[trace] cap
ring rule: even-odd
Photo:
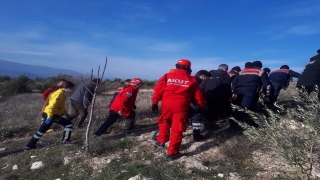
[[[101,80],[100,78],[96,78],[91,81],[94,83],[98,84],[102,81]]]
[[[283,65],[279,68],[282,69],[289,69],[289,66],[287,65]]]
[[[252,68],[253,67],[251,62],[246,62],[245,64],[245,68]]]
[[[255,67],[262,68],[263,66],[261,61],[254,61],[253,63],[252,61],[252,66]]]
[[[263,71],[271,73],[270,72],[272,71],[268,68],[264,68]]]
[[[236,66],[232,68],[231,71],[235,71],[234,70],[239,72],[240,70],[241,72],[241,68],[238,66]]]
[[[211,74],[206,70],[200,70],[195,74],[200,75],[205,75],[206,76],[211,77]]]

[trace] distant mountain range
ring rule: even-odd
[[[58,75],[60,73],[64,74],[73,75],[78,74],[78,72],[72,70],[62,69],[58,69],[44,66],[32,65],[25,64],[7,61],[5,60],[0,60],[0,76],[4,76],[6,75],[12,77],[18,77],[18,76],[23,74],[27,76],[32,79],[36,78],[37,77],[45,78]]]

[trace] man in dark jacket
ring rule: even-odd
[[[238,104],[243,108],[254,111],[256,108],[257,102],[259,98],[259,93],[264,92],[266,97],[266,101],[269,101],[269,99],[271,88],[271,83],[267,76],[263,70],[261,70],[263,64],[259,61],[253,61],[252,64],[252,68],[246,68],[240,72],[238,76],[233,80],[232,85],[232,91],[233,95],[232,96],[235,101],[236,99]],[[243,111],[239,111],[235,113],[235,118],[242,121],[246,121],[253,126],[257,126],[253,121],[249,119],[247,115]],[[230,128],[238,129],[238,127],[234,122],[229,126],[234,126]]]
[[[233,97],[235,99],[237,99],[239,95],[241,98],[241,102],[239,102],[242,107],[251,110],[255,110],[256,104],[259,98],[259,94],[260,92],[264,92],[266,96],[266,101],[269,101],[270,97],[269,99],[271,88],[271,83],[267,75],[265,75],[265,72],[261,70],[263,64],[259,61],[254,61],[252,64],[252,68],[246,68],[238,74],[240,75],[236,77],[232,83],[232,87]]]
[[[272,83],[273,89],[274,89],[273,96],[272,98],[271,96],[271,102],[273,102],[277,101],[277,99],[281,89],[282,89],[286,90],[289,85],[291,76],[292,77],[299,78],[301,74],[291,70],[290,70],[288,65],[284,65],[280,67],[280,69],[273,71],[269,74],[269,78]]]
[[[200,134],[201,124],[202,117],[202,113],[199,113],[198,111],[198,107],[194,101],[193,99],[189,107],[188,116],[192,124],[193,132],[193,138],[195,142],[204,140],[206,138]],[[202,84],[209,79],[211,75],[208,71],[204,70],[199,70],[195,75],[195,77],[199,84]]]
[[[271,71],[269,67],[268,69],[267,67],[262,70],[266,73],[265,74],[269,75]]]
[[[218,68],[218,70],[211,70],[210,72],[211,76],[208,80],[204,82],[202,88],[204,89],[205,93],[206,105],[207,107],[205,115],[206,121],[209,122],[216,121],[220,119],[225,119],[230,115],[231,111],[230,107],[231,93],[231,79],[228,73],[227,74],[228,69],[228,65],[224,64],[221,64]]]
[[[229,75],[231,79],[231,83],[233,79],[238,75],[241,70],[242,69],[238,66],[236,66],[232,68],[231,71],[228,72]]]
[[[99,84],[101,80],[99,79],[101,78],[96,78],[89,82],[83,83],[79,85],[78,86],[74,91],[70,97],[71,102],[70,115],[70,121],[79,115],[80,119],[79,123],[77,124],[78,128],[81,128],[83,123],[85,119],[88,114],[87,110],[92,100],[94,91],[97,84]]]
[[[297,83],[297,87],[301,89],[303,85],[308,94],[315,90],[315,85],[317,85],[319,89],[320,83],[320,49],[316,51],[318,54],[310,58],[310,63],[307,65],[299,78]],[[320,91],[318,91],[318,98],[320,102]]]

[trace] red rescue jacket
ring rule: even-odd
[[[160,100],[161,101],[168,100],[166,101],[179,102],[190,104],[192,99],[194,99],[194,103],[200,107],[201,108],[203,108],[205,104],[205,101],[203,93],[199,88],[199,84],[196,79],[187,73],[187,71],[181,69],[177,69],[173,72],[171,72],[166,74],[159,79],[158,83],[154,88],[154,93],[152,97],[152,103],[154,104],[158,104]]]
[[[134,107],[135,105],[136,98],[139,91],[135,86],[129,85],[128,87],[123,89],[116,97],[111,105],[109,109],[112,110],[116,112],[122,111],[122,115],[125,116],[129,116],[129,115]]]

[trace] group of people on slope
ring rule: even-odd
[[[154,93],[151,98],[152,104],[151,110],[155,113],[159,112],[158,102],[162,102],[160,116],[157,121],[159,127],[159,131],[155,133],[153,139],[156,140],[155,146],[159,148],[164,148],[166,143],[170,141],[167,152],[169,158],[178,157],[183,133],[186,129],[188,119],[190,119],[193,127],[193,135],[194,141],[200,141],[205,138],[200,134],[201,120],[204,116],[206,122],[229,117],[232,113],[231,106],[231,102],[249,110],[255,110],[259,97],[262,93],[265,103],[270,105],[277,100],[280,90],[288,87],[290,79],[294,77],[298,78],[297,87],[305,89],[309,93],[315,90],[315,85],[320,85],[320,50],[317,50],[318,54],[310,59],[310,63],[306,67],[301,75],[294,71],[290,70],[288,65],[281,66],[280,69],[272,71],[267,67],[262,70],[263,64],[259,61],[247,62],[243,70],[239,66],[233,67],[228,73],[228,65],[222,64],[215,70],[208,71],[200,70],[192,77],[191,62],[186,59],[179,60],[176,64],[176,69],[171,70],[160,78],[154,88]],[[77,125],[81,127],[84,120],[87,115],[87,108],[91,101],[90,95],[93,92],[91,88],[100,82],[100,79],[95,79],[91,82],[79,85],[70,98],[72,109],[70,116],[65,109],[65,103],[66,97],[63,93],[70,90],[75,86],[70,82],[64,80],[56,84],[56,86],[48,96],[43,109],[43,123],[37,132],[31,139],[25,148],[27,150],[35,148],[35,144],[43,135],[53,122],[61,124],[64,128],[62,143],[66,144],[70,143],[71,132],[73,125],[71,120],[80,114],[80,123]],[[109,107],[109,114],[105,121],[92,137],[101,136],[120,116],[124,116],[126,120],[125,133],[128,136],[136,135],[133,133],[136,106],[135,103],[138,91],[143,84],[141,78],[135,78],[126,80],[125,85],[117,90]],[[244,121],[247,119],[241,110],[232,114],[238,119]],[[239,126],[230,120],[230,129],[238,130]],[[255,125],[252,121],[248,124]]]

